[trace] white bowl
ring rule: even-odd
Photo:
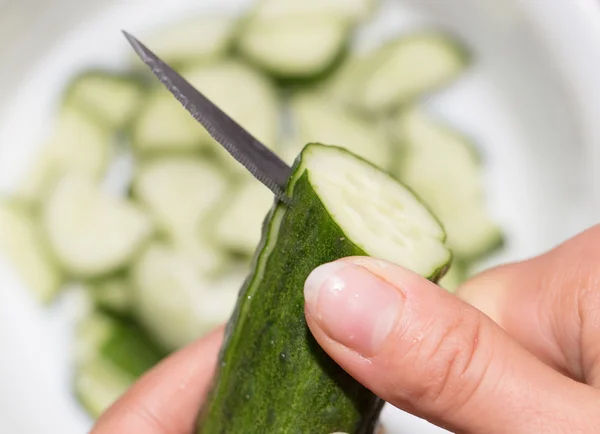
[[[593,223],[600,212],[600,94],[600,56],[595,55],[600,47],[600,6],[592,0],[551,1],[545,0],[457,0],[449,1],[389,0],[377,20],[363,31],[359,44],[370,44],[391,33],[433,23],[459,34],[475,52],[478,64],[455,85],[426,101],[432,110],[439,111],[478,138],[485,160],[490,209],[508,232],[508,248],[481,266],[536,255]],[[0,5],[0,53],[2,72],[0,86],[0,193],[8,191],[22,174],[48,128],[52,110],[68,77],[82,66],[119,66],[130,52],[120,33],[122,27],[142,37],[149,27],[194,11],[221,10],[233,11],[250,6],[244,0],[181,0],[159,3],[151,0],[123,1],[56,1],[44,8],[36,0],[10,0]],[[64,299],[49,310],[34,303],[11,268],[0,259],[0,389],[0,431],[15,433],[81,433],[90,428],[90,421],[71,395],[69,335],[77,308],[76,300]],[[383,415],[390,432],[440,432],[435,427],[388,407]]]

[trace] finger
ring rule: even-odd
[[[193,432],[197,415],[210,385],[216,364],[218,352],[223,338],[223,328],[222,327],[209,335],[169,357],[148,372],[101,417],[92,432],[93,434],[124,433],[167,434],[188,434]]]
[[[600,266],[600,225],[571,239],[545,254],[530,260],[500,267],[485,272],[462,285],[456,293],[459,297],[489,315],[513,338],[547,364],[573,378],[596,387],[600,387]]]
[[[600,421],[594,408],[598,401],[597,391],[561,375],[541,362],[509,338],[500,327],[480,312],[432,283],[405,269],[385,262],[366,258],[349,258],[320,267],[312,273],[306,283],[305,290],[307,322],[315,338],[330,356],[355,378],[383,399],[404,410],[457,432],[470,433],[507,433],[558,432],[562,419],[568,420],[574,431]]]

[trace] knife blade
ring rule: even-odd
[[[286,186],[291,174],[291,168],[272,151],[254,137],[194,87],[178,73],[132,35],[123,30],[125,36],[140,59],[150,68],[153,73],[184,107],[232,157],[240,163],[256,178],[272,191],[279,200],[289,202],[285,193]]]

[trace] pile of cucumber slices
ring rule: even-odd
[[[91,417],[96,417],[142,374],[166,355],[191,342],[229,319],[260,239],[263,222],[274,201],[271,193],[229,156],[132,55],[127,71],[84,70],[72,79],[57,110],[55,125],[18,189],[9,197],[0,199],[0,250],[22,278],[23,282],[42,303],[52,303],[64,288],[75,282],[89,300],[89,312],[76,330],[74,391]],[[470,265],[501,247],[504,235],[487,211],[481,163],[476,146],[469,137],[428,112],[419,103],[420,98],[452,83],[472,62],[467,50],[449,35],[429,29],[393,38],[368,51],[359,52],[353,49],[353,36],[379,7],[375,0],[262,0],[243,16],[204,16],[175,22],[148,35],[135,35],[263,143],[291,164],[306,143],[316,142],[344,147],[383,169],[415,191],[444,225],[453,255],[452,267],[439,284],[451,292],[468,276]]]

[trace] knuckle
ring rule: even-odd
[[[419,406],[435,407],[438,411],[447,412],[456,411],[467,404],[475,393],[484,376],[491,357],[486,350],[488,346],[483,344],[484,340],[482,335],[485,327],[482,317],[469,309],[461,309],[448,324],[440,321],[429,329],[428,333],[413,350],[413,373],[417,369],[418,373],[415,377],[414,394],[414,403]]]

